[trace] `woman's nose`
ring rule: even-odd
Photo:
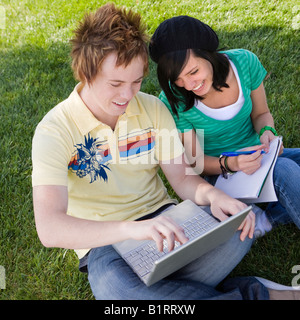
[[[189,91],[192,91],[195,86],[195,81],[188,79],[187,78],[184,82],[184,88]]]

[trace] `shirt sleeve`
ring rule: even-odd
[[[66,145],[66,141],[62,138],[62,133],[55,127],[40,123],[37,127],[32,142],[32,164],[33,168],[32,173],[32,186],[43,185],[59,185],[68,186],[68,181],[67,177],[68,175],[68,149]]]
[[[267,73],[267,72],[260,61],[258,57],[253,53],[249,51],[245,50],[245,53],[247,57],[249,65],[249,71],[251,83],[251,88],[250,86],[251,91],[252,91],[258,88],[264,79]]]

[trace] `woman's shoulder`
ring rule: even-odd
[[[246,49],[232,49],[234,50],[223,51],[233,63],[236,67],[241,80],[244,84],[252,90],[256,89],[261,83],[265,77],[267,73],[266,69],[264,67],[256,54]]]
[[[220,52],[226,54],[229,58],[230,60],[240,62],[242,63],[246,61],[250,61],[254,59],[254,60],[258,59],[256,54],[249,50],[241,48],[237,49],[234,49],[223,51]]]

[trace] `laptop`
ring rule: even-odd
[[[186,235],[189,239],[185,244],[180,244],[176,241],[174,250],[168,251],[166,239],[164,242],[164,247],[163,252],[159,252],[154,241],[150,240],[146,240],[140,241],[131,239],[116,243],[113,246],[118,253],[128,264],[144,283],[149,286],[178,270],[199,257],[230,239],[234,234],[252,208],[253,207],[249,206],[240,212],[221,222],[212,216],[209,207],[202,207],[189,200],[185,200],[179,204],[170,207],[160,215],[169,216],[180,225],[183,227]]]

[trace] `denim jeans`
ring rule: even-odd
[[[272,225],[285,224],[285,223],[294,222],[296,226],[300,229],[300,161],[300,148],[286,148],[281,156],[278,158],[274,168],[273,179],[274,187],[278,198],[277,202],[269,203],[266,209],[266,213]]]
[[[88,259],[88,276],[91,288],[96,299],[107,300],[158,300],[163,299],[167,300],[206,299],[217,299],[240,300],[246,299],[240,288],[236,287],[227,292],[218,291],[215,288],[234,268],[242,259],[251,247],[253,240],[248,238],[243,242],[239,240],[240,232],[239,230],[230,240],[211,251],[164,279],[149,287],[144,284],[113,248],[112,246],[99,247],[91,250]],[[264,287],[253,278],[254,286],[252,291],[247,284],[247,290],[253,292],[249,295],[257,296],[257,285],[260,289],[259,291],[263,298],[268,299],[268,294],[264,291]],[[243,284],[242,280],[239,285]],[[246,280],[248,284],[249,279]]]

